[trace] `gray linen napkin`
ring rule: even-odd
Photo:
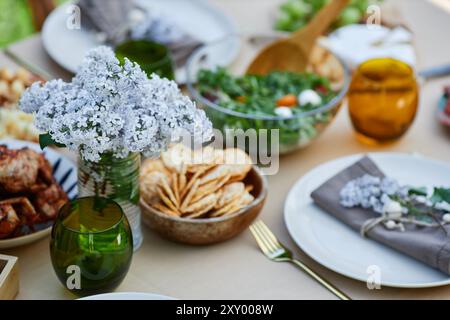
[[[113,46],[117,45],[131,39],[138,40],[144,39],[159,42],[168,47],[174,62],[177,67],[183,67],[190,55],[204,43],[187,34],[181,27],[171,21],[170,17],[166,17],[156,12],[151,12],[146,8],[139,7],[133,0],[79,0],[78,5],[81,10],[82,17],[81,21],[84,28],[95,31],[100,35],[104,36],[103,42],[107,43]],[[133,16],[137,17],[138,21],[133,21]]]
[[[105,42],[107,42],[116,45],[126,39],[128,31],[128,17],[134,6],[134,0],[129,0],[125,1],[121,0],[79,0],[77,4],[80,8],[81,12],[81,22],[83,26],[89,30],[93,30],[105,34]]]
[[[441,228],[425,227],[421,227],[410,224],[405,224],[405,231],[393,230],[388,230],[381,224],[376,226],[367,233],[368,237],[423,262],[428,265],[450,275],[450,236],[450,225],[443,226],[447,231],[447,235]],[[364,157],[353,165],[342,171],[327,181],[317,189],[311,193],[311,197],[317,205],[353,229],[358,232],[366,220],[380,216],[371,210],[358,207],[352,208],[343,207],[340,203],[340,190],[350,181],[360,177],[366,174],[379,177],[384,177],[384,174],[370,158]]]
[[[129,37],[136,40],[143,39],[155,41],[160,43],[168,47],[175,65],[179,68],[184,66],[192,53],[204,44],[204,43],[188,34],[178,25],[168,17],[156,12],[151,12],[144,8],[140,8],[142,15],[137,23],[134,23],[131,27]]]

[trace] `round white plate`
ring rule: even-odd
[[[197,39],[205,43],[216,41],[228,35],[237,34],[237,28],[234,22],[227,16],[211,4],[206,0],[193,0],[189,1],[183,0],[138,0],[139,4],[146,7],[153,8],[162,14],[169,17],[175,23],[188,33]],[[60,65],[71,72],[75,73],[83,58],[86,51],[101,44],[97,41],[92,33],[81,28],[80,30],[72,30],[66,27],[66,23],[70,15],[70,2],[58,7],[49,15],[44,24],[42,31],[42,38],[44,47],[50,56]],[[230,64],[238,54],[240,42],[236,41],[230,46],[224,47],[222,51],[221,61],[226,61]],[[176,70],[176,80],[180,83],[186,82],[185,68]]]
[[[19,149],[24,147],[28,147],[40,153],[44,152],[46,159],[49,161],[53,168],[53,174],[55,178],[67,194],[70,200],[77,197],[77,167],[72,161],[52,149],[48,148],[43,151],[41,150],[39,145],[29,142],[10,139],[6,139],[4,140],[0,140],[0,145],[6,145],[12,149]],[[35,242],[49,235],[51,231],[52,222],[51,222],[35,227],[43,229],[31,234],[15,238],[0,240],[0,249],[5,249],[17,247]]]
[[[158,294],[150,293],[128,292],[119,292],[117,293],[112,293],[95,295],[82,298],[78,300],[177,300],[174,298]]]
[[[408,288],[419,288],[439,286],[450,284],[450,277],[416,260],[369,239],[364,239],[356,232],[313,204],[310,193],[331,177],[360,159],[362,154],[342,158],[320,165],[301,178],[294,186],[289,193],[285,205],[284,217],[287,228],[292,238],[303,251],[320,264],[336,272],[348,277],[365,282],[369,279],[370,273],[376,270],[380,272],[381,286]],[[394,153],[374,153],[369,155],[385,174],[397,179],[403,184],[422,186],[450,186],[450,164],[414,155]]]

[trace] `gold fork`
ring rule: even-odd
[[[271,260],[277,262],[291,262],[335,295],[342,300],[351,300],[351,298],[337,288],[299,260],[294,259],[291,251],[282,245],[266,225],[262,221],[258,221],[250,226],[250,230],[264,254]]]

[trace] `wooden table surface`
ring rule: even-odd
[[[293,266],[270,262],[261,254],[249,232],[245,232],[234,239],[218,245],[203,247],[194,247],[176,244],[163,239],[144,228],[144,243],[134,256],[130,272],[117,291],[137,291],[158,293],[184,299],[334,299],[335,297]],[[369,147],[361,144],[355,139],[346,108],[341,110],[336,120],[314,144],[303,150],[282,157],[279,174],[269,177],[270,192],[261,217],[288,247],[292,248],[298,256],[355,299],[450,299],[450,286],[427,289],[397,289],[384,287],[380,290],[368,290],[366,284],[343,277],[317,264],[296,248],[288,234],[283,219],[283,206],[287,192],[296,181],[309,170],[321,163],[349,154],[379,151],[413,152],[450,162],[450,132],[439,125],[436,120],[436,106],[444,84],[450,84],[450,78],[444,78],[424,84],[421,91],[421,100],[419,113],[410,131],[397,143],[381,148]],[[392,4],[398,7],[402,17],[415,33],[419,60],[419,68],[428,67],[450,62],[450,44],[447,33],[450,28],[450,13],[438,6],[446,1],[439,0],[390,0]],[[19,257],[21,285],[18,299],[70,299],[74,298],[58,281],[52,269],[49,254],[49,238],[31,245],[0,252]],[[269,30],[279,0],[211,0],[235,19],[243,33],[263,33]],[[39,35],[11,46],[9,50],[28,63],[40,68],[53,76],[66,78],[71,76],[52,61],[44,52]],[[0,54],[0,66],[10,61],[4,55]]]

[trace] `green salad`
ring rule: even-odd
[[[206,108],[206,112],[216,128],[223,130],[230,129],[279,129],[279,143],[281,152],[286,152],[307,144],[316,137],[322,128],[330,122],[336,110],[328,110],[308,115],[299,115],[305,112],[316,110],[329,102],[336,96],[336,92],[332,90],[328,79],[312,73],[273,72],[263,76],[255,75],[233,76],[225,68],[218,68],[214,70],[201,70],[198,74],[197,89],[200,95],[221,108],[240,113],[236,114],[221,111],[216,108]]]
[[[305,26],[329,0],[289,0],[280,6],[280,11],[277,19],[275,25],[276,30],[291,32],[295,31]],[[332,29],[334,29],[351,24],[359,23],[363,20],[367,13],[367,10],[370,5],[382,2],[382,0],[351,0],[349,4],[341,13],[332,26]]]

